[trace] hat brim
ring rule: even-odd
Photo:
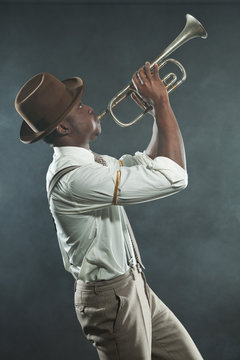
[[[21,142],[27,144],[35,142],[43,138],[51,133],[58,125],[69,113],[72,109],[76,103],[78,101],[82,98],[85,86],[84,82],[83,81],[80,77],[75,77],[61,81],[66,85],[67,88],[73,92],[73,99],[71,103],[66,109],[60,117],[49,127],[43,131],[39,132],[34,132],[28,124],[24,121],[22,123],[20,131],[20,138]]]

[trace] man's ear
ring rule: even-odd
[[[67,121],[63,120],[63,121],[59,123],[59,124],[56,128],[57,132],[60,134],[64,135],[72,133],[71,132],[71,127],[69,123]]]

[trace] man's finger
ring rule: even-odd
[[[139,79],[136,72],[132,78],[132,83],[136,90],[138,91],[138,87],[142,85],[141,84]]]
[[[150,68],[150,62],[147,61],[145,64],[145,65],[144,69],[145,67],[145,72],[146,76],[149,81],[152,79],[152,76]]]
[[[160,78],[159,75],[158,65],[156,64],[154,64],[153,76],[155,79]]]
[[[140,78],[140,80],[143,84],[147,79],[145,71],[145,68],[146,67],[142,66],[139,71],[138,73]]]

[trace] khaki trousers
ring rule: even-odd
[[[158,297],[148,285],[144,273],[135,267],[134,269],[130,269],[124,274],[112,279],[86,283],[80,280],[76,280],[75,285],[74,303],[77,316],[83,331],[86,337],[96,348],[100,360],[155,360],[159,359],[178,360],[201,360],[203,359],[187,331],[176,317]]]

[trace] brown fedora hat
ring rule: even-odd
[[[15,99],[15,108],[24,120],[20,130],[20,139],[22,142],[27,144],[35,142],[50,134],[57,126],[69,113],[73,107],[82,97],[84,90],[84,81],[79,77],[75,77],[61,81],[59,80],[49,73],[43,72],[44,73],[37,74],[25,83],[18,93]]]

